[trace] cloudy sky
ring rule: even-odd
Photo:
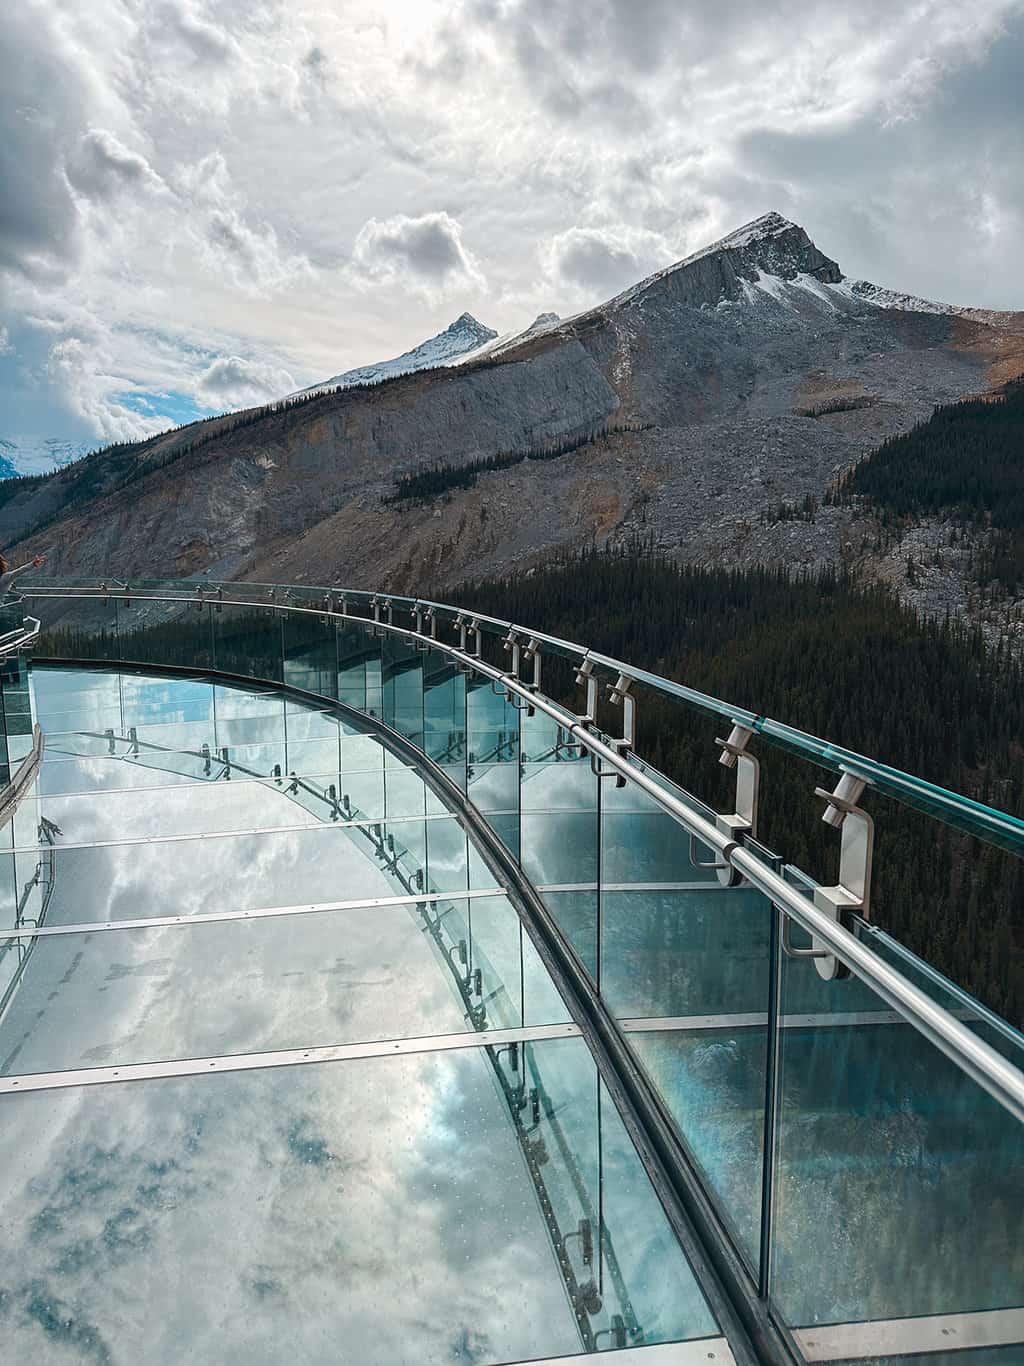
[[[398,354],[468,310],[499,332],[527,325],[540,310],[567,313],[604,297],[771,208],[799,221],[849,275],[959,304],[1024,308],[1024,123],[1019,102],[1024,58],[1024,0],[866,0],[847,8],[825,0],[236,0],[12,0],[0,15],[0,437],[60,437],[94,443],[143,435],[197,415],[269,399],[344,369]]]

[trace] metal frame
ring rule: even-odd
[[[582,1032],[576,1024],[559,1024],[374,1041],[227,1055],[152,1063],[126,1064],[115,1067],[74,1069],[0,1078],[0,1095],[16,1094],[97,1085],[255,1070],[357,1059],[472,1048],[580,1036]]]
[[[189,926],[232,921],[254,921],[264,919],[360,909],[382,909],[405,906],[419,907],[437,903],[457,903],[484,898],[508,897],[507,889],[503,887],[470,889],[457,892],[423,893],[401,896],[383,897],[239,910],[203,912],[192,915],[146,917],[102,922],[82,922],[26,928],[20,927],[0,930],[0,943],[12,938],[34,938],[124,930],[142,930],[180,925]]]

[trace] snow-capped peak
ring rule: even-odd
[[[372,383],[400,375],[453,363],[497,337],[497,333],[479,322],[469,312],[464,312],[444,330],[401,355],[392,359],[346,371],[318,384],[296,392],[287,397],[311,396],[318,393],[365,383]]]
[[[553,312],[543,312],[525,329],[506,333],[491,339],[467,354],[445,363],[449,365],[458,365],[489,356],[493,357],[529,338],[555,327],[562,321],[559,315]]]
[[[743,249],[757,243],[769,241],[789,232],[803,233],[803,229],[777,212],[770,211],[764,214],[687,257],[680,264],[684,265],[701,258],[722,251]]]

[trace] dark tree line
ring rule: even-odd
[[[979,634],[954,623],[923,621],[880,589],[862,590],[840,571],[790,579],[782,571],[697,569],[634,551],[621,554],[593,553],[502,582],[472,583],[446,595],[449,600],[585,644],[759,713],[775,718],[1018,815],[1024,806],[1024,697],[1021,669],[1004,650],[988,653]],[[1019,860],[889,800],[870,794],[866,800],[878,823],[874,884],[874,920],[1015,1024],[1024,1021],[1024,878]],[[760,839],[819,879],[836,880],[838,837],[823,824],[814,786],[828,784],[831,775],[758,741],[763,768]],[[654,764],[721,811],[729,804],[729,780],[713,742],[723,723],[647,691],[640,696],[638,750]],[[569,674],[549,666],[545,686],[576,706],[581,700]],[[610,729],[616,718],[607,710],[603,718]]]
[[[391,503],[406,501],[424,502],[455,489],[473,487],[480,474],[506,469],[527,461],[547,461],[556,459],[615,434],[645,430],[645,425],[629,423],[620,425],[606,425],[583,434],[524,450],[497,453],[458,464],[439,462],[427,469],[402,476],[396,482],[395,492],[384,501]]]
[[[983,581],[995,580],[1014,593],[1024,586],[1024,378],[1006,384],[1001,394],[939,407],[930,418],[903,435],[890,439],[846,474],[832,497],[841,503],[853,495],[865,495],[881,510],[884,518],[899,520],[934,515],[991,529],[993,534],[976,570]]]

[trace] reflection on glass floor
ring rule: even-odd
[[[0,1208],[7,1253],[0,1310],[5,1359],[28,1362],[258,1362],[495,1363],[633,1348],[648,1365],[732,1359],[615,1108],[514,907],[455,815],[371,733],[271,693],[103,671],[39,670],[33,676],[35,710],[49,741],[37,788],[4,832],[0,957]]]

